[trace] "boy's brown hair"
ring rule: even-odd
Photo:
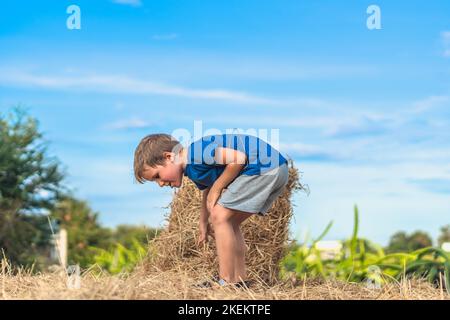
[[[134,173],[136,180],[140,183],[144,183],[145,179],[141,176],[144,170],[144,165],[147,165],[153,167],[157,165],[164,165],[165,161],[163,156],[163,152],[173,152],[177,153],[181,148],[179,141],[178,141],[170,135],[166,134],[150,134],[142,139],[137,147],[135,151],[134,160]]]

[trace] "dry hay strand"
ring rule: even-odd
[[[108,275],[99,268],[94,266],[82,273],[80,277],[80,288],[68,288],[66,272],[58,268],[51,272],[39,273],[35,274],[30,270],[21,269],[13,270],[9,264],[0,261],[0,300],[21,299],[96,299],[119,299],[123,300],[132,299],[182,300],[199,299],[229,300],[233,299],[256,300],[290,300],[323,299],[346,300],[353,299],[392,300],[396,299],[409,300],[431,299],[436,300],[450,300],[450,296],[442,288],[438,289],[424,279],[408,278],[403,278],[399,281],[384,284],[379,288],[371,288],[361,283],[353,283],[345,282],[334,279],[310,278],[305,277],[302,281],[288,279],[282,280],[272,286],[268,286],[258,283],[250,288],[223,287],[217,286],[210,288],[200,289],[193,286],[197,281],[190,276],[189,270],[183,270],[179,265],[177,269],[162,271],[153,264],[146,270],[142,267],[131,274]]]
[[[119,299],[123,300],[132,299],[183,300],[200,299],[229,300],[234,299],[255,300],[289,300],[324,299],[343,300],[356,299],[385,300],[404,299],[413,300],[427,299],[440,300],[449,300],[450,296],[443,291],[435,288],[424,280],[417,279],[402,279],[399,283],[395,282],[383,285],[380,289],[371,289],[362,284],[351,283],[330,279],[317,279],[309,278],[297,283],[283,280],[272,286],[257,285],[249,289],[214,286],[213,288],[199,289],[192,286],[196,281],[190,277],[187,271],[179,270],[171,270],[163,272],[156,269],[149,273],[137,272],[130,274],[115,275],[99,274],[93,270],[81,274],[80,289],[69,288],[64,273],[58,272],[33,274],[29,272],[20,272],[12,273],[0,271],[0,300],[7,299],[96,299]]]
[[[202,194],[191,180],[184,177],[182,187],[176,192],[170,206],[170,213],[166,215],[167,227],[156,237],[150,242],[148,259],[143,267],[149,270],[155,267],[162,271],[178,269],[188,271],[193,278],[203,279],[217,276],[218,262],[214,241],[209,241],[200,249],[196,243],[199,232],[198,228]],[[247,248],[246,259],[248,278],[270,285],[277,282],[280,268],[280,262],[286,252],[289,241],[289,226],[293,213],[291,197],[296,190],[306,189],[300,182],[300,176],[298,171],[290,161],[289,168],[289,178],[288,183],[284,190],[274,203],[265,218],[254,214],[242,224],[241,228]]]

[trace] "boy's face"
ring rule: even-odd
[[[156,165],[156,167],[144,166],[144,171],[142,174],[143,178],[148,181],[153,181],[159,184],[160,187],[166,186],[175,187],[180,187],[182,182],[183,172],[183,167],[181,163],[176,163],[174,160],[173,153],[166,153],[168,154],[165,160],[165,165]]]

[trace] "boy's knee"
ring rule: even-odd
[[[227,214],[227,209],[219,205],[215,205],[210,213],[210,215],[211,223],[214,225],[231,222],[230,221],[230,216],[231,215]]]

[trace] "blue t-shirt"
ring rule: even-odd
[[[263,140],[251,135],[243,134],[221,134],[206,136],[190,144],[187,148],[187,162],[184,175],[189,177],[196,185],[201,190],[205,189],[213,184],[225,169],[225,165],[215,163],[214,157],[216,148],[221,147],[229,148],[240,151],[245,153],[247,157],[247,162],[240,174],[247,175],[260,175],[287,162],[286,158],[282,156],[280,152]]]

